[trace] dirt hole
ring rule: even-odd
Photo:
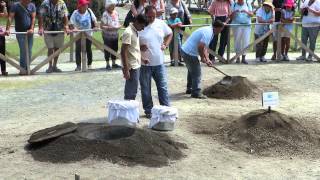
[[[92,140],[114,140],[122,138],[126,138],[132,136],[135,132],[135,128],[128,127],[122,126],[97,126],[94,128],[85,129],[79,132],[78,130],[78,132],[79,136],[85,138]]]
[[[295,118],[286,115],[275,111],[268,112],[264,110],[257,110],[247,114],[232,122],[224,125],[220,128],[210,131],[212,132],[198,130],[196,134],[201,134],[201,133],[212,136],[219,141],[231,149],[244,151],[248,153],[263,156],[270,156],[281,157],[285,156],[289,157],[296,156],[319,158],[320,140],[320,134],[310,128],[303,127]]]
[[[227,76],[215,84],[205,89],[204,88],[203,94],[211,98],[224,99],[235,99],[248,98],[255,97],[257,93],[258,90],[256,85],[255,85],[246,78],[245,77],[237,76]]]
[[[89,158],[97,160],[107,160],[113,163],[130,166],[139,165],[151,167],[158,167],[165,166],[172,162],[182,159],[186,155],[181,151],[188,148],[186,144],[174,141],[168,134],[154,131],[147,129],[142,129],[119,126],[106,126],[103,124],[82,123],[77,125],[77,130],[73,132],[45,142],[28,145],[26,149],[32,156],[37,161],[57,163],[66,163],[80,161]]]

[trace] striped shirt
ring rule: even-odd
[[[214,0],[211,4],[208,9],[208,12],[213,16],[229,16],[231,12],[230,8],[230,4],[229,1],[225,0],[224,1],[220,1]]]

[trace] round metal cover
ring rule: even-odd
[[[76,130],[77,129],[77,125],[76,124],[69,122],[67,122],[65,123],[41,130],[36,132],[31,135],[28,141],[30,143],[38,143],[44,141],[61,136],[72,132]]]

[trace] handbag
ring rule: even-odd
[[[123,26],[126,27],[128,27],[130,23],[134,21],[134,17],[131,10],[127,13],[127,14],[125,18]]]
[[[184,10],[183,25],[190,25],[191,24],[190,19],[186,12],[187,10],[187,8],[183,2],[181,0],[180,4],[181,3]],[[180,28],[184,31],[185,29],[185,27]]]
[[[91,23],[91,27],[92,29],[95,28],[95,24],[92,18],[91,9],[89,7],[88,10],[90,17]]]

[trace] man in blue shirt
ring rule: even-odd
[[[27,56],[27,52],[25,48],[25,41],[27,38],[28,46],[28,56],[29,62],[30,64],[32,50],[33,40],[34,27],[36,14],[36,9],[35,5],[30,1],[32,0],[19,0],[21,1],[15,3],[11,6],[6,28],[6,35],[10,35],[10,26],[13,18],[15,22],[15,31],[18,32],[26,32],[26,34],[17,34],[16,37],[19,45],[20,51],[20,66],[26,70],[27,64],[26,60]],[[20,72],[20,75],[24,75],[26,73],[24,72]]]
[[[220,20],[216,20],[213,24],[213,27],[209,26],[200,28],[193,32],[187,40],[182,47],[182,56],[186,64],[188,70],[187,85],[187,89],[186,93],[191,95],[192,98],[197,98],[202,99],[207,98],[201,94],[201,89],[200,85],[201,81],[201,69],[199,60],[197,56],[200,56],[202,62],[206,64],[210,67],[214,65],[212,63],[209,59],[207,49],[214,35],[218,34],[223,30],[224,24]]]

